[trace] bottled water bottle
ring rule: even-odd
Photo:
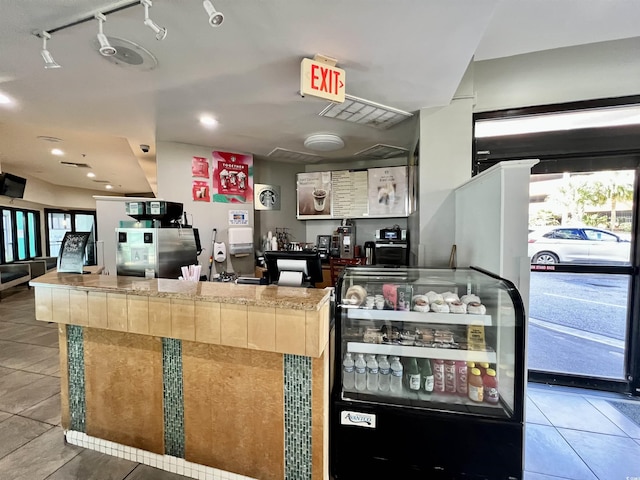
[[[353,390],[355,385],[355,363],[352,357],[351,352],[347,352],[344,359],[343,364],[343,390]]]
[[[390,370],[391,370],[390,388],[391,392],[398,393],[402,393],[403,371],[403,367],[400,361],[399,357],[395,356],[391,358]]]
[[[380,391],[387,392],[390,390],[390,375],[391,373],[390,368],[390,364],[388,360],[386,355],[380,355],[378,360],[379,370],[379,377],[378,382]]]
[[[367,359],[367,391],[377,392],[378,390],[379,365],[374,355],[369,355]]]
[[[356,390],[362,391],[366,389],[367,380],[366,367],[366,362],[364,358],[364,354],[358,353],[356,357],[355,364],[355,386]]]

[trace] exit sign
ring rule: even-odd
[[[326,99],[334,102],[341,103],[345,101],[345,71],[328,63],[315,61],[315,60],[304,58],[301,64],[301,84],[300,93],[302,96],[309,95]]]

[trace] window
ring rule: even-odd
[[[18,209],[10,207],[2,207],[2,219],[1,223],[2,231],[2,242],[0,245],[0,263],[8,263],[20,260],[26,260],[40,255],[41,249],[40,243],[39,216],[39,212],[23,209]]]
[[[89,232],[90,234],[86,249],[84,263],[86,265],[95,265],[97,260],[96,255],[96,242],[95,234],[96,216],[95,211],[66,211],[49,209],[45,209],[45,213],[47,218],[47,237],[48,255],[53,256],[58,256],[62,241],[66,232]]]
[[[612,234],[598,230],[584,229],[585,234],[588,240],[592,241],[613,242],[618,242],[618,237]]]

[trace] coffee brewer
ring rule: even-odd
[[[342,221],[342,225],[337,228],[334,237],[334,242],[336,243],[334,251],[337,249],[337,253],[340,258],[350,259],[354,258],[355,242],[355,227],[351,220],[346,219]]]

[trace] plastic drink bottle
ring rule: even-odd
[[[498,385],[496,375],[496,370],[489,368],[487,368],[483,377],[482,376],[483,383],[483,387],[484,401],[493,404],[497,404],[499,400]]]
[[[366,379],[366,362],[364,358],[364,354],[358,352],[355,362],[355,386],[356,390],[362,391],[366,389],[367,380]]]
[[[480,372],[479,368],[472,368],[468,373],[468,397],[473,401],[479,403],[483,401],[484,394],[482,378]]]
[[[367,359],[367,372],[366,376],[367,380],[367,391],[377,392],[378,390],[379,365],[374,355],[369,355]]]
[[[455,361],[456,368],[457,388],[457,393],[462,396],[468,396],[468,367],[466,361]]]
[[[397,356],[391,358],[390,370],[391,370],[390,388],[391,392],[398,393],[402,392],[403,367],[402,364]]]
[[[437,359],[433,361],[434,383],[434,392],[445,392],[445,383],[444,362],[442,359]]]
[[[378,362],[379,369],[378,373],[379,377],[378,380],[379,390],[387,393],[390,389],[390,377],[391,373],[390,364],[388,360],[386,355],[380,355]]]
[[[355,363],[352,357],[351,352],[347,352],[344,359],[343,364],[343,390],[353,390],[355,385]]]
[[[445,377],[445,393],[457,393],[457,385],[456,368],[455,361],[451,360],[447,360],[444,365]]]

